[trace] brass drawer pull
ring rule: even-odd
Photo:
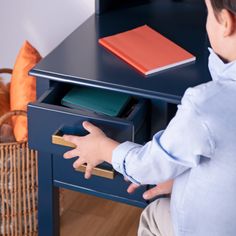
[[[52,135],[52,143],[55,144],[63,146],[71,147],[72,148],[76,148],[76,145],[75,144],[68,141],[66,141],[63,139],[63,135],[58,135],[60,134],[56,133]]]
[[[104,169],[98,167],[94,167],[96,168],[93,168],[92,173],[92,175],[98,176],[110,179],[114,179],[115,173],[115,171],[114,170],[110,170]],[[86,168],[86,165],[81,165],[80,167],[75,169],[77,171],[81,172],[85,172]]]
[[[59,130],[53,134],[52,137],[52,143],[55,144],[63,146],[71,147],[72,148],[76,148],[76,146],[75,144],[64,140],[63,137],[63,133],[60,131],[62,130]],[[92,175],[98,176],[110,179],[114,179],[115,173],[116,172],[112,169],[108,170],[109,169],[104,169],[99,167],[95,167],[92,172]],[[85,172],[86,168],[86,165],[82,165],[74,170],[81,172]]]

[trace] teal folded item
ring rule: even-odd
[[[131,99],[131,96],[127,94],[98,88],[81,86],[82,87],[75,87],[68,92],[63,98],[61,102],[63,105],[71,108],[80,109],[91,111],[102,114],[115,117],[120,115],[123,111],[126,106]]]

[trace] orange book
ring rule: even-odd
[[[194,61],[196,58],[191,54],[184,49],[179,46],[156,31],[146,25],[134,28],[134,29],[99,39],[99,43],[107,49],[128,63],[139,71],[145,75],[149,75],[156,72],[180,65]]]

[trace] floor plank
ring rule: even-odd
[[[61,236],[129,236],[136,236],[139,219],[142,209],[124,204],[115,202],[108,200],[80,193],[67,190],[63,190],[63,203],[64,209],[61,218]]]

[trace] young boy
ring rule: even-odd
[[[209,67],[212,77],[212,81],[187,90],[183,97],[176,114],[166,129],[155,134],[152,140],[143,146],[130,142],[120,144],[110,139],[99,129],[88,122],[83,123],[84,128],[90,133],[85,137],[65,136],[65,140],[75,143],[77,148],[64,154],[65,158],[81,157],[74,162],[75,167],[87,162],[86,178],[90,177],[92,168],[104,161],[112,163],[113,167],[134,183],[139,184],[158,184],[174,178],[170,204],[168,200],[160,200],[151,204],[142,215],[138,234],[142,236],[157,235],[174,236],[236,236],[236,202],[235,198],[236,194],[236,108],[235,104],[236,100],[236,0],[205,0],[208,12],[206,27],[211,45],[209,60]],[[168,212],[171,211],[171,219]]]

